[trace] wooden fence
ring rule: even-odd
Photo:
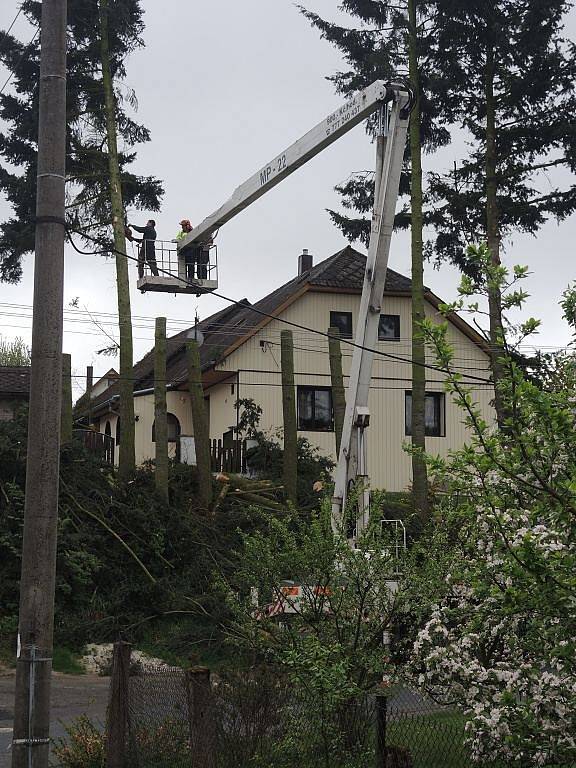
[[[213,472],[222,472],[245,473],[246,469],[246,441],[234,440],[231,446],[224,447],[222,440],[213,439],[210,444],[211,462],[211,467]]]
[[[82,442],[85,448],[92,453],[96,454],[103,462],[111,466],[114,466],[115,440],[111,436],[89,429],[75,429],[73,432],[74,437]]]

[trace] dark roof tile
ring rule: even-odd
[[[308,272],[291,280],[252,305],[245,298],[238,304],[226,307],[198,324],[204,338],[200,351],[202,369],[207,370],[220,360],[225,351],[266,319],[264,314],[275,314],[281,306],[307,284],[311,287],[346,289],[355,292],[362,290],[366,257],[351,247],[347,247],[315,266]],[[185,345],[190,328],[168,339],[167,346],[167,380],[175,385],[185,383],[187,376]],[[154,354],[152,349],[134,367],[134,391],[150,390],[154,385]],[[389,269],[387,273],[386,290],[392,292],[410,292],[411,283],[409,279]],[[114,385],[93,400],[92,407],[93,411],[118,394],[118,384]],[[78,402],[80,412],[85,404]]]
[[[350,246],[348,246],[316,266],[308,274],[308,281],[311,286],[355,290],[362,291],[366,261],[366,256],[355,250]],[[387,272],[385,290],[389,292],[411,292],[411,280],[389,268]]]
[[[0,366],[0,395],[23,395],[28,396],[30,387],[30,366]]]

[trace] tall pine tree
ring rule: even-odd
[[[500,265],[503,241],[513,231],[535,234],[550,215],[561,221],[576,210],[576,185],[572,177],[557,178],[552,185],[547,171],[559,166],[576,172],[576,46],[562,37],[565,14],[574,4],[569,0],[439,0],[437,4],[438,45],[444,54],[446,79],[458,95],[457,120],[470,139],[471,149],[467,157],[449,173],[431,175],[430,190],[435,206],[431,221],[437,233],[432,247],[438,258],[450,260],[477,280],[487,280],[478,271],[478,264],[467,257],[466,245],[471,242],[486,241],[494,268]],[[500,425],[504,425],[507,413],[499,383],[505,374],[504,339],[501,315],[501,299],[498,287],[489,279],[488,284],[492,368],[496,387],[496,408]]]
[[[354,18],[355,26],[348,28],[325,21],[315,13],[302,9],[303,13],[325,38],[340,50],[351,69],[330,77],[339,92],[346,94],[364,87],[377,79],[390,80],[406,74],[415,96],[400,193],[409,196],[410,202],[396,217],[396,226],[411,228],[412,294],[412,415],[411,434],[414,451],[412,455],[413,499],[415,509],[424,519],[428,513],[428,488],[426,464],[422,456],[426,446],[425,433],[426,352],[421,327],[425,314],[423,270],[423,242],[424,208],[422,158],[423,150],[431,151],[449,142],[450,135],[442,123],[451,112],[450,92],[435,67],[436,55],[435,3],[416,0],[385,1],[365,0],[347,0],[340,7]],[[343,208],[361,215],[354,217],[330,210],[331,218],[348,238],[368,242],[370,227],[369,214],[373,204],[373,187],[365,177],[352,179],[336,189],[343,195]]]
[[[135,145],[151,140],[148,130],[130,117],[127,110],[136,106],[135,94],[123,84],[126,76],[124,63],[128,54],[142,45],[143,20],[140,0],[110,0],[107,9],[104,41],[98,0],[69,0],[68,6],[67,159],[67,222],[71,229],[87,233],[105,248],[114,246],[124,252],[125,244],[110,238],[114,208],[123,207],[155,211],[159,209],[162,186],[158,179],[134,175],[128,168],[136,158]],[[0,188],[15,212],[12,218],[0,225],[0,279],[16,283],[21,277],[23,255],[33,250],[36,170],[39,46],[38,42],[25,46],[8,34],[4,39],[0,55],[13,76],[13,92],[0,96],[0,116],[9,128],[0,135],[0,154],[8,165],[0,169]],[[117,257],[118,300],[122,388],[120,409],[122,426],[121,470],[126,476],[134,467],[133,410],[131,380],[133,359],[129,287],[126,258]],[[39,25],[41,4],[35,0],[24,0],[22,10],[33,25]],[[108,86],[117,86],[112,96],[112,110],[106,110],[104,71],[109,75]],[[120,151],[110,143],[110,129],[121,139],[124,150]],[[115,203],[110,175],[112,163],[117,170]],[[90,250],[95,250],[93,241],[84,239]]]

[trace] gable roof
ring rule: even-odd
[[[30,386],[30,366],[0,366],[0,396],[17,396],[28,399]]]
[[[350,246],[348,246],[317,265],[304,275],[310,285],[314,287],[343,289],[349,292],[362,291],[366,262],[366,256],[360,253]],[[390,293],[411,293],[411,280],[389,268],[386,275],[385,292]]]
[[[348,246],[301,275],[295,277],[254,304],[244,299],[217,312],[199,323],[198,326],[203,335],[203,342],[200,348],[200,359],[203,372],[207,372],[271,321],[271,316],[277,316],[307,291],[337,291],[356,294],[362,292],[366,260],[366,256]],[[166,377],[170,388],[175,388],[186,382],[188,377],[185,346],[191,329],[187,329],[167,339],[167,366]],[[134,392],[151,391],[154,385],[154,350],[152,349],[133,367]],[[388,268],[385,286],[385,294],[411,296],[411,280]],[[92,401],[93,412],[119,396],[117,382]],[[483,338],[459,317],[457,324],[476,344],[483,345]],[[426,297],[435,307],[440,301],[426,288]],[[76,406],[77,412],[87,411],[81,397]],[[232,374],[228,373],[224,375],[229,378]]]

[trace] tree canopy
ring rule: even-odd
[[[68,0],[67,146],[67,220],[71,228],[86,231],[104,244],[111,242],[107,233],[111,222],[106,135],[100,55],[98,0]],[[0,57],[12,76],[13,88],[0,96],[0,117],[8,127],[0,134],[0,156],[5,160],[0,170],[0,189],[13,209],[12,217],[0,225],[0,280],[17,283],[22,273],[22,257],[34,248],[39,59],[40,47],[38,38],[26,45],[11,35],[4,35]],[[125,207],[157,211],[163,191],[161,182],[152,176],[140,176],[129,169],[136,158],[136,145],[150,141],[149,130],[129,114],[137,108],[136,94],[126,83],[125,61],[127,54],[142,46],[143,14],[140,0],[111,0],[109,32],[112,69],[117,88],[116,92],[118,129],[122,147],[120,162]],[[41,3],[36,0],[23,0],[22,9],[29,22],[36,27],[40,24]]]
[[[516,230],[535,234],[550,215],[560,221],[576,210],[576,186],[572,176],[555,175],[553,182],[547,172],[556,167],[576,171],[576,46],[562,35],[565,15],[573,5],[572,0],[468,0],[464,2],[444,0],[436,4],[437,45],[442,49],[445,81],[457,96],[456,123],[465,130],[470,149],[466,157],[445,173],[429,174],[429,187],[434,210],[429,222],[435,228],[435,237],[429,252],[474,272],[474,265],[466,262],[466,244],[479,242],[490,237],[491,220],[498,240]],[[489,211],[489,200],[493,190],[494,202]]]

